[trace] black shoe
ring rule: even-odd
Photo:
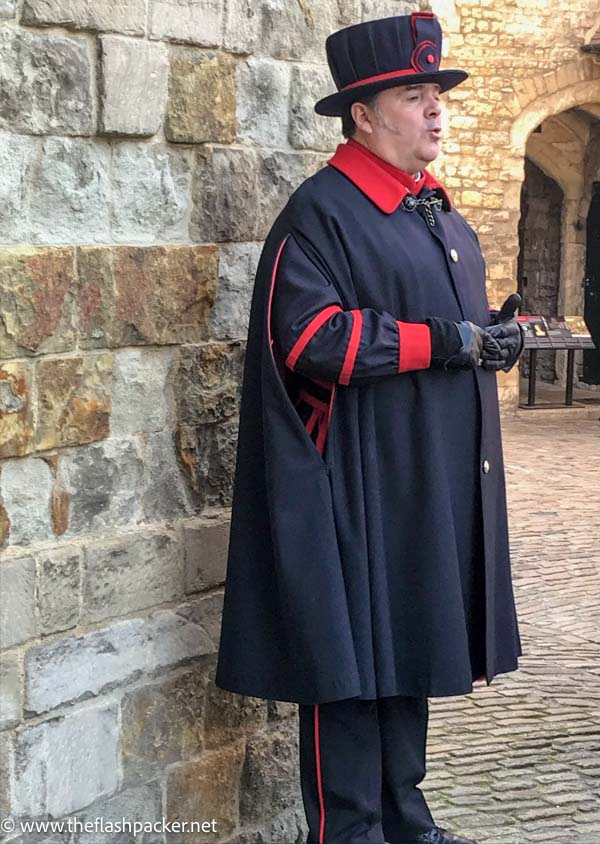
[[[437,827],[433,828],[424,832],[417,836],[411,844],[477,844],[477,842],[454,834],[448,830]]]

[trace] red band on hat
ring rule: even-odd
[[[344,91],[355,87],[389,79],[415,74],[415,70],[411,68],[409,69],[394,71],[378,75],[357,81],[341,88],[340,91]]]

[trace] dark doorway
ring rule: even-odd
[[[583,382],[596,385],[600,384],[600,182],[594,182],[592,198],[587,224],[587,249],[584,309],[584,319],[596,346],[596,350],[585,350],[583,357]]]

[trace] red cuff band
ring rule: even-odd
[[[397,321],[399,340],[399,360],[398,373],[414,370],[429,368],[431,360],[431,338],[429,326],[424,323],[412,323]]]
[[[346,353],[339,379],[339,383],[343,385],[349,385],[358,351],[362,332],[363,318],[360,310],[353,310],[349,312],[353,315],[353,320],[351,332],[346,351]]]

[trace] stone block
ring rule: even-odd
[[[174,351],[170,349],[149,349],[129,348],[117,351],[114,356],[112,395],[112,410],[110,422],[111,434],[116,437],[128,437],[141,432],[149,433],[172,428],[175,420],[175,412],[173,386]]]
[[[110,240],[109,207],[109,168],[110,154],[107,147],[83,140],[50,138],[44,141],[41,155],[32,174],[36,189],[31,196],[30,219],[32,240],[37,243],[86,243]]]
[[[35,432],[35,449],[42,450],[83,444],[105,439],[109,434],[109,423],[111,408],[112,356],[108,353],[38,361],[36,368],[36,379],[38,402],[37,424]]]
[[[291,725],[273,734],[258,734],[248,738],[244,763],[240,784],[240,822],[245,823],[259,823],[281,813],[301,801],[298,779],[296,774],[298,766],[298,753],[297,730]]]
[[[150,0],[150,38],[160,38],[187,43],[217,47],[221,45],[221,34],[223,23],[223,0]]]
[[[50,502],[52,491],[52,474],[48,465],[44,460],[30,457],[8,461],[3,465],[0,477],[0,488],[4,506],[11,524],[9,543],[13,545],[28,545],[34,542],[53,538],[51,519]]]
[[[285,844],[305,844],[308,832],[303,808],[300,804],[297,809],[290,809],[276,817],[268,820],[259,827],[247,829],[228,841],[228,844],[274,844],[274,842],[285,842]]]
[[[79,282],[78,309],[80,344],[87,346],[125,346],[145,344],[175,344],[200,341],[206,337],[208,315],[216,297],[218,282],[218,252],[216,247],[178,246],[152,247],[81,248],[77,253]]]
[[[235,74],[236,64],[232,57],[226,54],[187,48],[172,48],[171,52],[168,105],[165,126],[166,139],[174,142],[193,143],[213,142],[227,144],[232,143],[236,136],[236,85]]]
[[[199,496],[194,494],[194,488],[185,469],[180,463],[175,432],[161,432],[143,436],[142,454],[145,470],[141,493],[144,516],[147,521],[173,519],[194,513],[199,503]]]
[[[12,776],[13,754],[12,744],[10,734],[5,734],[0,742],[0,816],[4,818],[10,816],[12,809]]]
[[[410,14],[415,11],[419,11],[421,4],[419,0],[377,0],[377,17],[383,17]],[[374,18],[374,7],[373,0],[362,0],[362,19],[365,21]]]
[[[92,0],[24,0],[21,21],[29,25],[60,25],[68,28],[98,31],[117,31],[122,33],[142,35],[145,31],[146,10],[144,0]]]
[[[203,519],[191,524],[186,524],[183,529],[184,543],[185,578],[185,593],[203,591],[223,583],[225,579],[230,523],[228,519],[224,520]]]
[[[251,734],[264,727],[267,722],[267,702],[260,699],[230,693],[217,687],[211,681],[207,691],[205,719],[205,739],[207,748],[218,748],[236,741],[244,734]]]
[[[113,147],[112,168],[112,201],[111,205],[112,239],[118,242],[135,241],[139,243],[147,243],[159,240],[168,241],[187,240],[188,210],[191,176],[191,151],[131,142],[124,142]]]
[[[288,137],[290,78],[290,68],[288,63],[253,57],[239,64],[237,71],[238,100],[237,105],[238,137],[241,142],[248,142],[263,146],[281,147],[287,145]]]
[[[226,841],[236,829],[238,822],[239,779],[244,756],[243,743],[237,743],[224,748],[203,753],[199,760],[181,764],[170,769],[167,774],[166,789],[166,814],[170,822],[204,819],[215,820],[219,841]],[[166,840],[170,844],[212,844],[215,840],[215,833],[211,831],[206,833],[167,833]]]
[[[200,500],[199,507],[230,507],[232,502],[232,490],[235,467],[238,430],[237,417],[224,422],[203,424],[193,428],[187,425],[180,425],[177,430],[177,446],[181,461],[189,475],[192,486]]]
[[[264,0],[261,7],[260,38],[261,51],[275,58],[294,59],[323,63],[325,59],[325,38],[332,32],[349,23],[358,23],[360,19],[360,3],[356,0],[345,0],[340,3],[331,3],[326,0],[305,0],[301,3],[288,3],[283,0]],[[376,17],[380,16],[378,7]],[[397,11],[392,14],[401,13]]]
[[[0,239],[2,243],[21,243],[28,240],[27,201],[29,179],[35,152],[35,141],[28,137],[5,134],[0,136]],[[3,330],[0,325],[0,340]]]
[[[0,253],[0,299],[2,315],[0,322],[0,339],[3,358],[18,357],[32,353],[53,353],[70,350],[74,344],[72,292],[75,276],[72,248],[45,249],[25,248],[1,248]]]
[[[40,631],[43,635],[66,630],[76,626],[79,621],[81,550],[73,545],[40,552],[38,556],[38,579],[37,594],[39,605]]]
[[[218,639],[218,603],[204,600],[192,606],[184,605],[174,610],[160,610],[144,618],[126,620],[78,637],[66,637],[58,641],[28,649],[25,659],[26,709],[40,714],[64,703],[90,697],[103,691],[182,663],[216,651]]]
[[[87,44],[82,41],[57,35],[41,35],[20,29],[5,29],[0,34],[0,78],[2,82],[2,97],[0,101],[0,128],[27,134],[92,135],[94,131],[93,108],[91,85],[91,63]]]
[[[16,0],[0,0],[0,20],[8,20],[14,18],[16,10]]]
[[[207,670],[206,665],[202,664],[191,670],[157,683],[150,684],[124,695],[121,706],[121,744],[123,775],[126,783],[136,783],[162,775],[167,766],[199,755],[203,749],[204,743],[203,729]]]
[[[126,615],[131,612],[173,600],[183,595],[183,549],[173,533],[149,533],[129,532],[126,536],[103,542],[90,543],[85,549],[85,561],[82,583],[82,613],[85,623]]]
[[[22,456],[32,451],[33,427],[32,392],[33,370],[29,364],[15,363],[0,364],[0,458]]]
[[[82,828],[77,827],[73,835],[73,844],[123,844],[127,841],[134,842],[133,834],[117,831],[125,818],[130,824],[140,823],[146,831],[135,833],[135,844],[164,844],[163,832],[149,831],[147,825],[156,823],[159,830],[162,822],[162,804],[161,785],[155,782],[118,792],[114,796],[98,800],[76,815],[77,820],[82,824]],[[96,818],[103,818],[104,831],[93,831]],[[85,828],[89,823],[89,829]]]
[[[253,0],[228,0],[225,11],[225,24],[223,44],[226,50],[236,53],[250,54],[256,52],[259,41],[261,14],[261,6]]]
[[[178,404],[177,418],[181,423],[195,425],[214,422],[220,422],[237,417],[244,360],[244,347],[240,341],[228,342],[212,342],[182,349],[179,361],[179,369],[175,382],[175,388]]]
[[[86,806],[98,797],[112,793],[119,785],[119,748],[116,704],[108,707],[95,707],[81,710],[67,717],[54,719],[24,730],[17,735],[15,749],[14,815],[36,815],[47,814],[57,818]]]
[[[161,126],[167,98],[168,74],[168,59],[165,45],[107,35],[100,38],[99,85],[100,106],[99,125],[101,133],[115,135],[150,136],[156,133]]]
[[[17,725],[22,717],[22,684],[20,666],[16,653],[5,652],[0,655],[0,730],[4,730]]]
[[[9,543],[8,542],[10,532],[10,520],[3,504],[0,489],[0,549]],[[1,466],[0,471],[1,473]]]
[[[143,468],[141,458],[132,442],[109,439],[101,444],[82,447],[62,454],[57,469],[56,493],[69,496],[69,513],[68,526],[63,535],[70,538],[87,532],[107,529],[114,530],[117,526],[135,524],[141,517],[141,507],[139,499],[139,489]]]
[[[209,326],[210,337],[219,340],[245,339],[248,331],[248,325],[254,281],[262,246],[255,243],[235,243],[221,245],[219,253],[219,286],[217,299],[210,315]]]
[[[10,648],[36,636],[37,632],[37,627],[35,615],[35,563],[33,557],[24,557],[5,562],[0,567],[0,604],[1,608],[0,619],[0,648]]]
[[[198,241],[244,241],[263,240],[291,194],[307,177],[315,164],[314,157],[298,153],[260,151],[252,149],[208,148],[197,154],[195,176],[193,186],[193,208],[190,229],[191,236]]]
[[[289,141],[292,147],[301,149],[308,148],[325,151],[333,151],[338,143],[344,140],[341,134],[341,120],[316,115],[313,105],[320,99],[336,90],[329,71],[324,68],[296,65],[292,68],[291,83]]]

